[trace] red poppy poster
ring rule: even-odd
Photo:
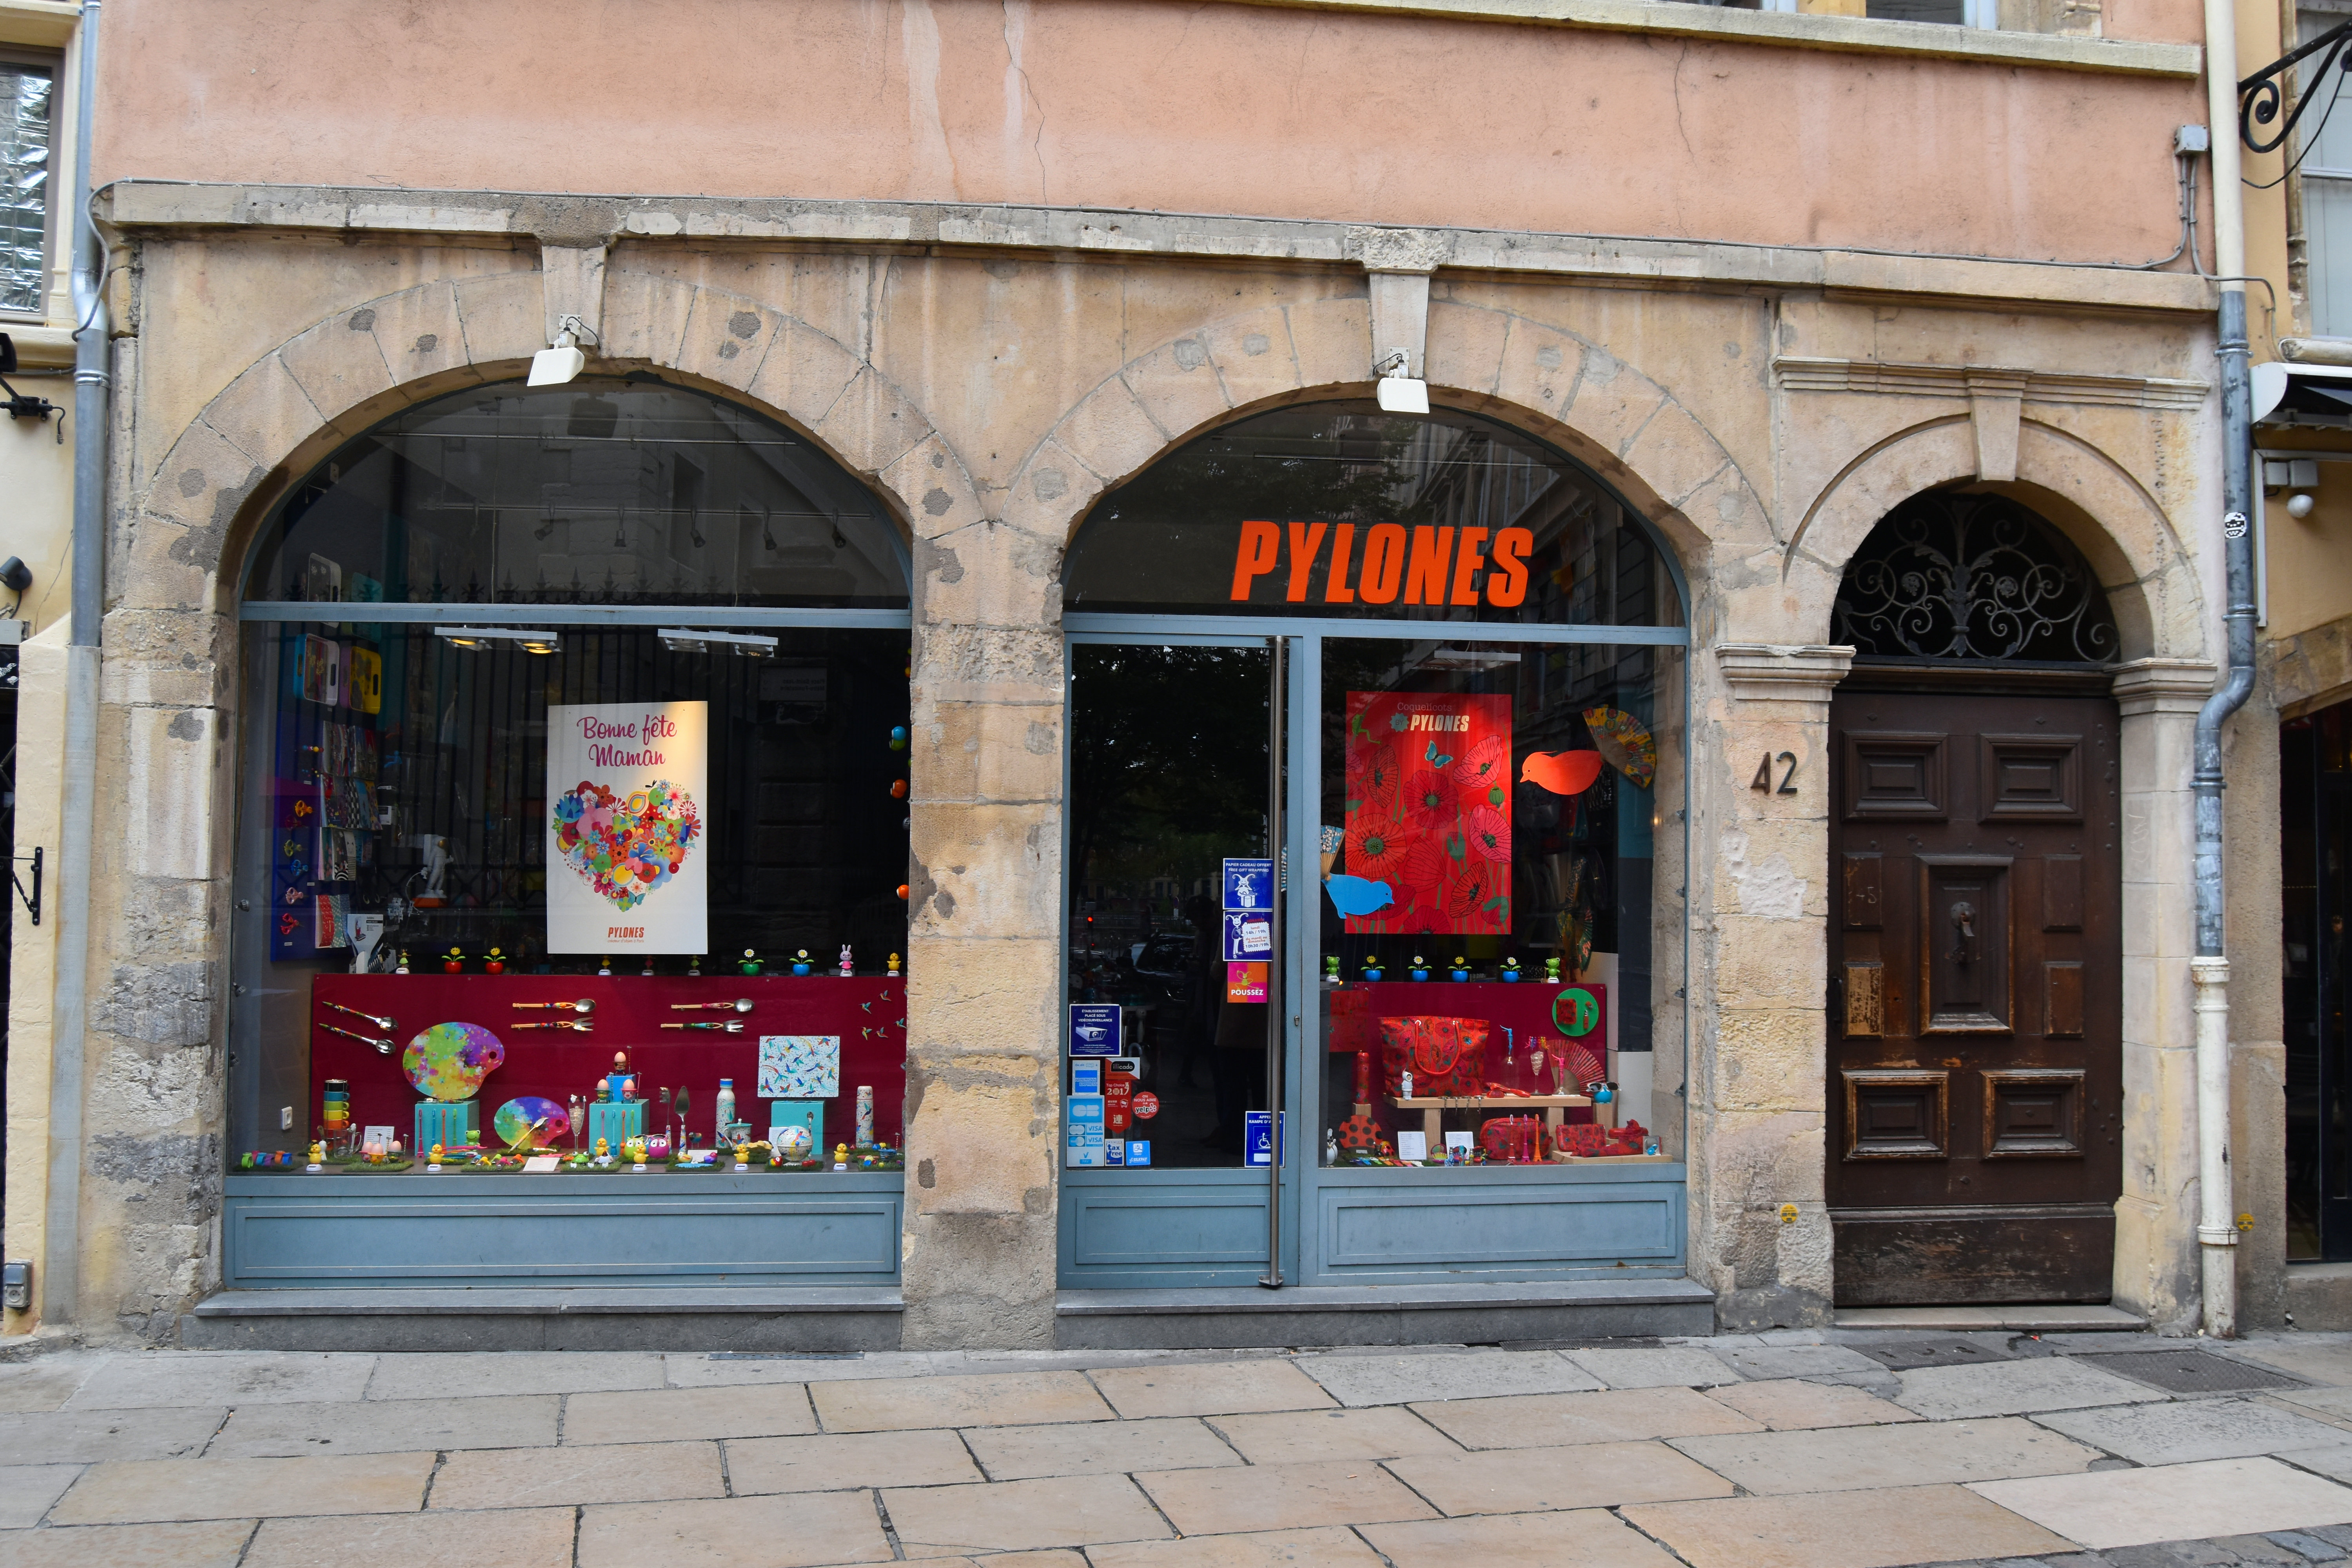
[[[1511,929],[1511,700],[1509,696],[1439,693],[1349,692],[1348,700],[1345,873],[1390,887],[1392,901],[1371,913],[1348,916],[1344,929],[1351,933],[1504,934]]]

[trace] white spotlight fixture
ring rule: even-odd
[[[573,380],[584,368],[585,355],[577,346],[580,333],[596,336],[575,313],[561,317],[551,346],[534,354],[527,383],[531,387],[562,384]]]
[[[664,647],[673,652],[685,653],[730,652],[741,657],[764,658],[773,655],[779,644],[777,637],[754,635],[666,627],[658,633]]]
[[[1426,416],[1429,412],[1426,381],[1410,377],[1410,352],[1401,348],[1391,350],[1374,364],[1378,406],[1384,412]]]
[[[460,626],[436,627],[436,635],[460,648],[487,650],[505,644],[536,655],[552,655],[560,650],[560,635],[550,631],[507,628]]]

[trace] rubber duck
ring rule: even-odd
[[[887,976],[895,978],[900,975],[902,959],[900,953],[893,952],[887,957]]]

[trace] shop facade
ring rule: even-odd
[[[1818,1325],[1843,1305],[2110,1306],[2178,1332],[2198,1313],[2188,739],[2216,671],[2218,452],[2209,279],[2156,270],[1875,258],[1768,236],[1742,247],[1490,229],[923,200],[598,197],[149,176],[130,148],[98,199],[121,252],[89,1028],[75,1059],[11,1058],[11,1104],[47,1103],[47,1168],[7,1189],[9,1254],[37,1260],[35,1305],[6,1322],[207,1344],[820,1349],[1456,1342]],[[2239,1206],[2261,1215],[2283,1132],[2273,952],[2237,947]],[[2149,124],[2196,117],[2193,49],[2053,38],[2041,69],[2090,68]],[[2281,1299],[2275,1226],[2239,1247],[2242,1321]],[[2270,921],[2277,870],[2232,871],[2232,939]],[[576,378],[530,387],[531,361],[568,329],[587,352]],[[58,653],[33,647],[26,710],[52,700]],[[2232,840],[2273,831],[2271,807],[2231,795]],[[2137,244],[2102,207],[2066,243]],[[1922,73],[2025,70],[1923,53]]]

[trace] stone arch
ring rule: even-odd
[[[2088,560],[2116,619],[2125,658],[2203,658],[2207,642],[2193,563],[2164,508],[2121,464],[2094,443],[2050,423],[2028,417],[2020,421],[2015,479],[1980,485],[2029,505],[2063,531]],[[1802,607],[1801,641],[1825,641],[1829,635],[1830,609],[1848,561],[1880,519],[1900,502],[1927,489],[1978,483],[1979,461],[1970,417],[1953,413],[1897,430],[1853,458],[1830,480],[1792,530],[1779,569],[1792,601]]]
[[[234,614],[243,563],[263,519],[287,489],[337,447],[400,410],[466,386],[520,377],[543,341],[544,274],[535,271],[425,283],[338,312],[299,333],[251,365],[200,411],[120,511],[110,608],[121,611]],[[800,433],[872,488],[917,547],[919,582],[926,546],[986,521],[970,470],[910,396],[877,368],[818,328],[741,295],[656,274],[614,270],[605,276],[600,365],[625,370],[644,367],[754,408]]]
[[[1428,374],[1433,395],[1452,405],[1495,417],[1551,443],[1594,471],[1656,526],[1686,569],[1694,594],[1737,592],[1745,574],[1764,583],[1780,557],[1768,508],[1731,456],[1697,418],[1655,382],[1584,338],[1505,312],[1433,300],[1429,322]],[[1291,403],[1370,395],[1371,321],[1366,298],[1344,297],[1257,309],[1208,324],[1131,359],[1078,400],[1024,458],[1009,485],[1006,520],[1065,549],[1096,500],[1193,437],[1244,416]]]

